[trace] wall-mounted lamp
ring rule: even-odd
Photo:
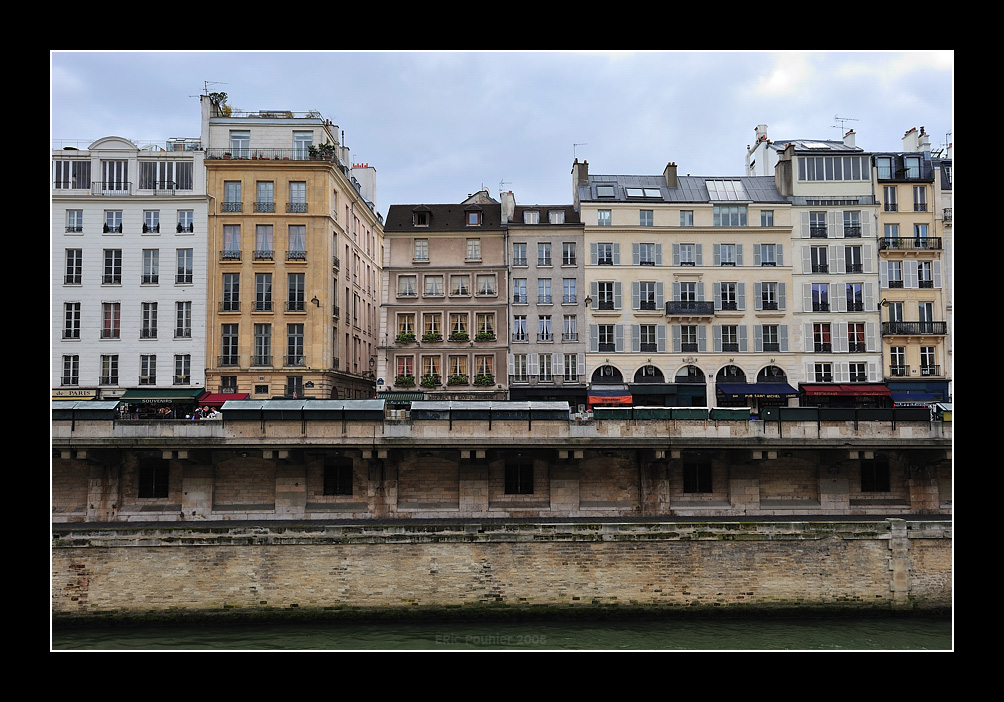
[[[588,307],[590,307],[592,303],[592,297],[587,295],[584,301],[585,305]]]
[[[320,304],[320,302],[316,295],[312,298],[311,303],[312,301],[315,305],[315,306],[319,308]]]

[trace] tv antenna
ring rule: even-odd
[[[580,145],[588,145],[588,143],[573,143],[573,159],[576,159],[576,147]]]
[[[512,182],[508,181],[500,180],[499,187],[499,191],[501,194],[504,190],[504,186],[508,184],[512,184]]]
[[[834,120],[840,122],[840,125],[831,125],[831,128],[840,128],[842,134],[846,133],[846,127],[845,122],[850,121],[860,121],[855,118],[842,118],[836,115],[835,114]]]
[[[210,91],[208,85],[222,85],[227,83],[222,82],[204,81],[204,90],[202,95],[209,95]],[[200,97],[198,96],[189,96],[192,97]]]

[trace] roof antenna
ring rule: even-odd
[[[840,122],[840,125],[831,125],[831,128],[839,128],[841,131],[841,135],[846,134],[846,128],[844,123],[848,121],[860,121],[855,118],[842,118],[836,115],[835,114],[834,120]]]
[[[580,145],[588,145],[588,143],[573,143],[573,160],[577,160],[576,153],[576,147]]]

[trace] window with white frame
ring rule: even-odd
[[[780,245],[774,244],[758,244],[755,249],[758,259],[755,263],[760,266],[772,266],[783,265],[780,260]]]
[[[715,205],[713,208],[713,226],[718,227],[724,227],[747,226],[747,207],[744,205]]]
[[[639,340],[639,349],[641,353],[658,352],[657,325],[653,324],[643,324],[638,326]]]
[[[223,260],[240,260],[241,256],[241,234],[240,225],[223,225],[223,243],[224,247],[221,256]]]
[[[828,250],[826,246],[809,246],[810,258],[811,273],[824,273],[828,272]]]
[[[190,233],[194,233],[194,210],[179,210],[177,213],[178,221],[176,229],[178,234]]]
[[[845,283],[846,305],[846,311],[864,311],[863,284],[859,283]]]
[[[683,266],[693,266],[697,265],[697,245],[692,243],[682,243],[677,245],[679,254],[678,261],[678,265]]]
[[[140,338],[145,339],[153,339],[157,338],[158,319],[158,303],[154,302],[145,302],[141,304],[141,327]]]
[[[542,278],[538,280],[538,304],[552,304],[551,283],[551,278]]]
[[[906,364],[906,351],[905,347],[899,346],[890,347],[890,376],[895,377],[903,377],[908,375],[908,368]]]
[[[538,377],[540,382],[553,382],[553,356],[549,353],[543,353],[539,355],[539,375]]]
[[[424,295],[428,297],[440,297],[444,295],[443,279],[443,275],[428,275],[424,277],[425,290]]]
[[[526,324],[527,320],[526,315],[514,315],[512,326],[512,341],[517,342],[524,342],[528,341]]]
[[[525,210],[523,214],[523,220],[524,224],[539,224],[539,211],[535,210]]]
[[[306,225],[290,225],[288,229],[288,237],[287,260],[306,260],[307,251],[306,250]]]
[[[155,249],[143,249],[143,269],[141,281],[142,284],[159,284],[159,250]]]
[[[144,212],[143,233],[160,233],[160,212],[157,210],[148,210]]]
[[[192,284],[194,272],[194,249],[176,249],[177,265],[175,284]]]
[[[470,275],[462,274],[464,275],[450,275],[450,296],[470,296]]]
[[[222,205],[222,211],[226,213],[242,212],[242,185],[241,181],[224,181],[224,199]]]
[[[103,192],[115,192],[119,193],[128,191],[129,187],[128,160],[102,160],[100,164],[101,168],[101,186]]]
[[[761,227],[767,227],[774,226],[774,210],[761,210]]]
[[[522,304],[527,303],[527,280],[524,278],[513,278],[513,303]]]
[[[66,210],[66,227],[65,231],[68,233],[83,233],[83,210]]]
[[[410,377],[414,377],[414,356],[396,356],[396,374],[398,378]]]
[[[301,366],[305,365],[305,355],[304,324],[287,324],[287,351],[286,366]]]
[[[897,192],[897,186],[883,186],[883,197],[884,201],[883,210],[889,212],[894,212],[898,211]]]
[[[466,245],[467,243],[466,261],[470,262],[481,261],[481,239],[467,239]]]
[[[250,158],[250,130],[230,130],[230,151],[234,158]]]
[[[562,265],[565,266],[576,265],[576,247],[574,242],[564,242],[562,245]]]
[[[596,243],[597,258],[596,265],[614,265],[614,244],[607,242]]]
[[[100,359],[100,369],[99,384],[104,385],[118,385],[118,354],[112,354],[110,355],[102,355]]]
[[[719,256],[719,266],[732,267],[737,265],[737,244],[720,244],[718,248]]]
[[[553,341],[553,336],[551,324],[551,315],[541,315],[538,319],[538,327],[537,340],[539,341],[548,342]]]
[[[79,383],[79,355],[64,355],[62,358],[62,365],[63,367],[61,379],[61,385],[66,386],[77,386]]]
[[[65,249],[65,262],[64,285],[80,285],[82,281],[82,249]]]
[[[178,301],[176,304],[176,313],[175,338],[191,338],[192,334],[192,301]]]
[[[653,210],[641,209],[643,210],[639,210],[639,226],[653,226],[654,220],[653,214]]]
[[[174,375],[173,384],[178,385],[183,385],[191,383],[191,355],[187,354],[174,355]]]
[[[475,366],[475,371],[477,376],[491,382],[494,378],[494,355],[481,354],[475,356],[474,360]]]
[[[548,242],[538,242],[538,257],[537,266],[552,266],[551,251],[551,244]]]
[[[235,312],[240,310],[240,273],[222,273],[222,291],[221,312]]]
[[[423,313],[423,334],[431,336],[441,336],[442,332],[442,319],[440,313]]]
[[[301,160],[308,158],[309,153],[309,149],[313,144],[313,131],[306,131],[298,130],[293,132],[293,140],[294,158]]]
[[[156,355],[144,355],[140,355],[140,370],[139,385],[156,385]]]
[[[426,262],[429,260],[428,239],[417,239],[414,241],[415,249],[414,261]]]
[[[64,321],[62,339],[79,339],[81,326],[81,303],[77,302],[68,302],[64,304]]]
[[[53,164],[53,188],[58,189],[88,189],[91,185],[91,164],[90,160],[84,161],[56,160]]]
[[[843,233],[845,238],[860,238],[862,234],[861,215],[860,211],[843,211]]]
[[[272,286],[272,273],[255,273],[255,289],[254,312],[273,311]]]
[[[813,346],[812,351],[816,353],[829,353],[833,351],[831,335],[831,325],[828,323],[814,323],[812,326],[813,340]]]
[[[527,247],[526,243],[521,242],[513,244],[513,253],[512,266],[527,266]]]
[[[512,377],[512,382],[521,383],[529,382],[528,365],[528,354],[514,354],[512,358],[512,364],[513,368]]]
[[[578,372],[577,355],[573,353],[563,355],[563,380],[566,382],[578,382]]]
[[[562,296],[562,302],[566,304],[577,303],[576,286],[576,278],[564,278],[562,282],[563,287]]]
[[[417,276],[413,275],[398,275],[398,289],[397,293],[399,297],[413,297],[417,296]]]
[[[853,353],[863,353],[867,351],[866,344],[866,336],[865,325],[862,323],[847,323],[848,348],[848,352]]]
[[[611,226],[612,222],[611,214],[611,210],[607,209],[601,209],[597,211],[597,226]]]
[[[476,333],[479,335],[483,335],[489,338],[494,338],[494,327],[495,313],[476,313]]]
[[[760,310],[776,310],[781,309],[779,305],[779,286],[777,282],[768,281],[760,283],[761,294],[760,299],[761,305]]]
[[[549,218],[549,223],[553,225],[559,225],[565,223],[565,214],[564,210],[549,210],[548,214]]]
[[[402,313],[397,315],[397,331],[399,335],[415,334],[415,313]]]
[[[615,325],[608,324],[597,325],[598,352],[616,352],[616,332]]]
[[[719,290],[721,310],[732,311],[739,309],[738,288],[738,284],[734,282],[721,282],[719,285]]]
[[[762,348],[757,351],[768,352],[777,352],[781,351],[779,332],[779,325],[763,325],[761,328]]]
[[[933,346],[922,346],[920,349],[920,358],[921,376],[941,375],[938,367],[936,357],[936,348]]]
[[[266,213],[273,213],[275,209],[274,205],[275,201],[274,196],[274,181],[256,181],[256,189],[255,212]]]
[[[825,283],[819,284],[814,282],[811,286],[811,303],[813,312],[825,312],[830,310],[828,296],[829,284]]]
[[[680,210],[680,227],[690,227],[694,226],[694,214],[693,210]]]
[[[654,243],[638,243],[638,265],[647,266],[653,266],[657,265],[657,245]]]
[[[120,338],[121,313],[121,304],[116,302],[112,303],[102,303],[102,321],[101,338],[106,339],[116,339]]]
[[[119,234],[123,232],[122,215],[122,210],[110,210],[105,212],[105,222],[103,232],[106,233]]]
[[[832,363],[817,363],[812,364],[814,381],[817,382],[828,383],[833,382],[833,374]]]
[[[849,382],[868,382],[867,371],[867,364],[860,362],[850,362],[848,365],[848,378]]]
[[[254,255],[254,260],[273,260],[274,256],[273,229],[273,225],[256,225],[256,241]]]
[[[638,283],[639,298],[638,303],[638,309],[645,310],[658,310],[658,286],[656,282],[652,281],[642,281]]]
[[[477,292],[478,296],[492,296],[496,294],[496,277],[492,274],[480,274],[476,276]]]

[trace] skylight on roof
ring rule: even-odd
[[[597,197],[615,197],[615,189],[613,185],[597,185]]]
[[[627,197],[645,197],[647,198],[660,197],[662,192],[657,188],[639,188],[630,187],[626,188]]]
[[[746,193],[743,184],[737,180],[706,180],[705,182],[711,201],[746,201],[750,199]]]

